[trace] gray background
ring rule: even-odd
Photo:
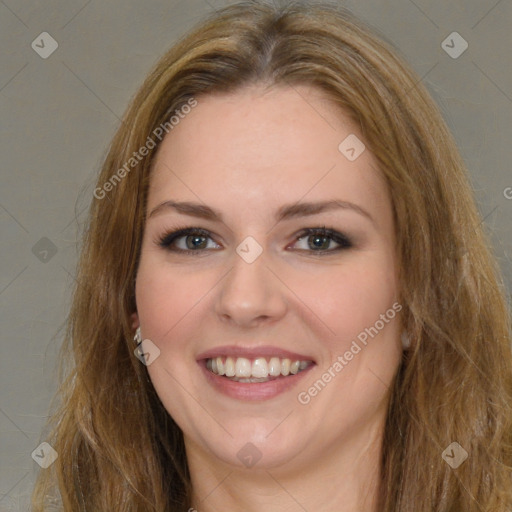
[[[205,14],[230,2],[209,0],[171,1],[147,1],[51,0],[40,2],[25,0],[0,0],[0,47],[2,51],[0,77],[1,143],[1,188],[0,219],[2,234],[2,263],[0,277],[0,307],[2,322],[2,356],[0,360],[0,436],[1,440],[0,511],[25,510],[38,468],[30,454],[45,439],[42,429],[56,385],[56,355],[62,339],[60,328],[66,318],[77,254],[77,243],[92,196],[94,180],[109,142],[130,99],[152,65],[173,42]],[[419,74],[441,108],[469,168],[481,213],[502,269],[509,298],[512,287],[512,181],[510,144],[512,139],[512,3],[508,0],[356,0],[341,2],[386,36]],[[443,49],[440,43],[456,30],[470,45],[458,59],[452,59]],[[43,32],[48,32],[60,45],[48,59],[42,59],[30,45]]]

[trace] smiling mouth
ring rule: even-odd
[[[252,359],[241,357],[220,356],[206,359],[206,368],[214,374],[235,382],[248,383],[257,383],[266,382],[295,375],[303,371],[315,363],[310,360],[293,360],[286,358],[273,357],[269,358],[261,357]]]

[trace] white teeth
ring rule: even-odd
[[[224,366],[225,375],[228,377],[234,377],[235,375],[235,363],[232,357],[227,357]]]
[[[262,358],[258,358],[253,361],[252,366],[252,376],[256,378],[264,378],[268,377],[268,367],[266,359]]]
[[[268,371],[269,375],[276,377],[280,375],[281,373],[281,363],[280,359],[276,357],[272,357],[270,360],[268,367]]]
[[[222,376],[225,372],[224,365],[221,357],[217,357],[216,359],[217,369],[217,374]]]
[[[284,376],[288,376],[290,372],[290,367],[291,361],[288,359],[283,359],[281,362],[281,374]]]
[[[283,376],[294,375],[307,368],[313,363],[310,361],[301,361],[297,360],[293,361],[287,358],[271,357],[268,361],[263,356],[252,360],[242,357],[238,358],[218,356],[212,359],[207,359],[206,364],[207,369],[218,375],[228,377],[237,382],[265,382],[272,378]]]
[[[250,377],[251,375],[252,366],[250,360],[245,358],[237,358],[235,365],[236,377]]]

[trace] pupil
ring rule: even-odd
[[[329,244],[327,237],[318,235],[312,235],[314,236],[313,241],[314,239],[314,246],[318,248],[318,247],[322,248],[323,245],[325,249],[325,243],[318,245],[317,242],[322,240],[327,241],[327,246]]]
[[[192,241],[190,245],[189,244],[189,248],[196,248],[200,246],[201,244],[201,239],[203,238],[205,238],[200,235],[192,235],[186,240],[190,240]],[[195,243],[198,242],[199,240],[199,243]]]

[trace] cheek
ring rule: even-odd
[[[202,305],[201,299],[209,289],[207,279],[201,278],[195,273],[186,273],[161,261],[160,257],[149,251],[142,256],[137,275],[136,288],[136,302],[141,331],[144,339],[150,339],[160,350],[159,360],[148,367],[148,372],[159,395],[163,398],[168,396],[179,397],[179,388],[172,376],[185,383],[187,376],[185,363],[191,359],[190,334],[198,320],[194,316]],[[175,398],[173,402],[164,404],[171,411]]]
[[[137,277],[136,288],[136,299],[138,313],[143,335],[149,338],[163,341],[171,336],[182,320],[199,304],[214,284],[214,280],[210,283],[207,274],[188,271],[163,263],[150,255],[146,258],[142,257]]]
[[[331,272],[323,269],[321,273],[296,280],[294,291],[307,307],[302,309],[309,309],[317,316],[332,335],[333,343],[341,343],[356,336],[366,328],[372,326],[393,304],[397,300],[395,274],[388,269],[392,268],[392,260],[387,258],[381,252],[380,256],[370,255],[366,258],[357,257],[343,265],[332,267]]]

